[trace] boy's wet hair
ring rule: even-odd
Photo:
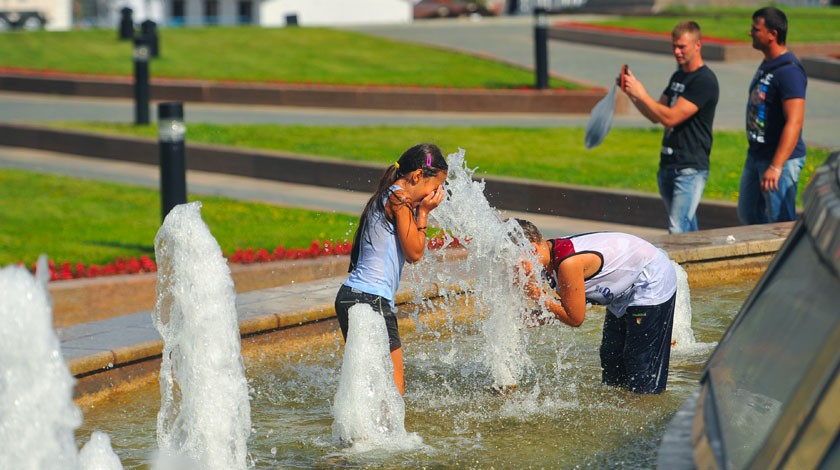
[[[527,239],[532,243],[538,243],[543,241],[543,237],[540,231],[534,224],[527,220],[526,219],[514,219],[519,225],[522,229]]]

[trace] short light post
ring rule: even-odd
[[[149,71],[148,64],[150,56],[150,49],[145,38],[141,37],[135,37],[133,45],[134,79],[135,113],[135,125],[145,125],[149,124]]]
[[[161,195],[162,221],[174,206],[187,203],[186,180],[185,147],[186,126],[184,122],[183,107],[182,102],[160,102],[158,106],[158,123]]]
[[[147,41],[150,51],[150,57],[155,58],[159,57],[159,38],[157,24],[153,21],[147,19],[141,23],[141,34]]]
[[[118,39],[123,40],[131,40],[134,36],[134,25],[132,16],[134,11],[128,7],[123,7],[120,11],[121,18],[120,18]]]
[[[548,78],[548,19],[546,10],[542,7],[537,7],[533,9],[535,18],[534,35],[536,87],[538,89],[545,89],[549,87]]]

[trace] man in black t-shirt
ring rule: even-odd
[[[678,67],[658,101],[649,96],[640,81],[628,70],[623,77],[623,90],[640,112],[652,122],[662,124],[665,128],[660,156],[660,164],[657,178],[660,194],[665,204],[669,219],[669,233],[680,233],[698,230],[696,213],[709,173],[711,148],[713,139],[712,132],[715,111],[719,96],[719,87],[715,74],[704,64],[701,54],[701,34],[699,25],[691,20],[676,24],[672,32],[672,48]]]

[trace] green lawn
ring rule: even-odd
[[[730,7],[722,8],[669,9],[656,16],[631,16],[597,23],[602,25],[625,27],[664,33],[669,33],[677,22],[684,20],[696,20],[700,25],[704,36],[749,42],[751,40],[748,34],[751,26],[753,12],[758,8]],[[813,8],[780,6],[788,18],[788,43],[840,42],[840,8],[834,7]]]
[[[461,88],[517,88],[534,86],[533,72],[494,61],[460,53],[345,31],[322,28],[211,27],[211,28],[160,29],[160,57],[150,62],[151,77],[191,78],[207,80],[364,85],[380,85]],[[5,33],[0,41],[0,66],[42,70],[54,70],[86,74],[132,75],[131,42],[118,40],[115,30],[77,30],[64,32],[44,31]],[[551,86],[556,88],[585,89],[583,85],[552,80]]]
[[[478,167],[478,175],[498,175],[589,186],[635,190],[657,194],[655,173],[657,169],[662,132],[660,128],[636,129],[613,129],[600,147],[587,151],[584,146],[584,130],[580,128],[497,128],[398,126],[377,126],[365,127],[189,124],[186,141],[282,151],[298,154],[382,163],[383,167],[393,161],[410,145],[426,141],[437,143],[448,154],[464,147],[469,167]],[[712,156],[712,171],[703,196],[707,199],[736,201],[740,175],[746,149],[743,131],[715,132]],[[156,138],[156,129],[152,126],[139,127],[127,124],[107,123],[64,123],[69,127],[93,131],[135,135]],[[829,155],[826,149],[810,148],[808,162],[800,180],[807,182],[817,165]]]
[[[154,239],[161,222],[159,191],[152,189],[8,169],[0,169],[0,200],[4,203],[0,215],[0,266],[21,262],[31,266],[40,254],[45,253],[53,260],[89,264],[104,264],[121,257],[137,257],[144,254],[154,259]],[[190,200],[202,200],[202,217],[224,252],[230,253],[239,248],[265,248],[270,251],[280,245],[290,248],[307,248],[314,239],[339,241],[352,240],[358,216],[285,208],[269,205],[236,201],[225,198],[193,195]]]

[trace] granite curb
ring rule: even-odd
[[[662,228],[667,227],[667,219],[658,195],[626,190],[609,190],[598,188],[484,175],[485,193],[490,204],[498,209],[526,212],[647,227]],[[372,192],[381,175],[381,165],[328,158],[313,157],[231,147],[188,143],[186,153],[187,169],[364,192]],[[159,144],[156,140],[67,130],[19,124],[0,124],[0,145],[24,147],[90,157],[158,165]],[[703,201],[697,211],[704,230],[739,225],[735,203],[722,201]]]
[[[612,31],[592,25],[573,23],[555,23],[550,26],[548,33],[551,39],[652,53],[672,55],[670,34],[660,34],[644,32],[632,32],[621,30]],[[757,61],[761,59],[761,55],[758,51],[754,50],[750,42],[718,41],[707,39],[703,43],[703,56],[704,60],[729,62],[746,61]],[[807,57],[840,54],[840,42],[824,43],[793,44],[789,48],[801,59]]]
[[[821,79],[840,82],[840,54],[833,56],[817,56],[801,58],[801,62],[809,78]]]
[[[408,87],[323,85],[255,83],[238,83],[154,78],[150,80],[151,100],[256,105],[404,111],[569,114],[587,114],[608,92],[599,87],[583,90],[455,89]],[[20,92],[131,99],[135,96],[132,77],[97,77],[32,71],[0,69],[0,90]],[[626,97],[616,96],[616,114],[626,113],[628,107]]]
[[[163,342],[153,325],[150,310],[94,322],[78,324],[58,331],[63,355],[71,372],[78,380],[74,393],[78,397],[107,389],[116,385],[154,372],[159,365]],[[726,269],[756,277],[762,273],[793,227],[792,222],[762,226],[752,226],[661,237],[650,241],[667,252],[672,259],[686,266],[691,285],[726,282],[719,274],[722,262]],[[236,295],[236,307],[242,336],[271,334],[319,324],[334,318],[333,298],[345,276],[334,277],[299,283]],[[397,304],[414,301],[419,292],[424,298],[433,298],[444,292],[461,292],[463,286],[443,286],[430,281],[421,281],[409,276],[397,296]],[[704,271],[703,263],[709,263],[712,269]],[[448,264],[455,265],[460,260],[458,256]]]
[[[49,283],[48,288],[53,304],[53,327],[64,328],[80,323],[91,322],[151,309],[155,307],[157,273],[138,274],[58,281]],[[332,256],[315,259],[287,260],[242,265],[238,264],[230,264],[231,275],[237,293],[242,293],[301,282],[307,282],[329,276],[336,276],[346,272],[349,260],[347,256]]]

